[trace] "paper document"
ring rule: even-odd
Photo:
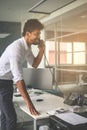
[[[47,114],[51,115],[55,115],[56,110],[49,110],[51,111],[47,111]]]
[[[72,112],[65,112],[67,113],[56,114],[56,118],[57,117],[67,122],[68,123],[72,124],[73,125],[77,125],[87,123],[87,118],[81,116]]]

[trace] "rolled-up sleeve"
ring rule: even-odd
[[[10,64],[11,72],[13,76],[13,80],[15,84],[17,81],[24,79],[23,78],[23,72],[22,65],[20,61],[17,61],[19,60],[15,58],[11,59],[13,58],[10,59]]]
[[[10,67],[13,78],[13,80],[16,84],[16,82],[23,79],[23,70],[22,65],[26,59],[28,63],[32,66],[34,60],[34,56],[32,52],[31,47],[28,47],[26,42],[25,41],[23,37],[20,41],[19,40],[17,44],[17,42],[13,44],[9,50],[10,50],[9,55]]]
[[[16,82],[23,79],[23,73],[22,64],[22,60],[24,57],[22,55],[21,51],[19,49],[15,49],[14,47],[14,51],[10,51],[10,58],[9,56],[10,66],[11,72],[13,76],[13,80],[15,84]],[[16,50],[16,54],[15,52]]]

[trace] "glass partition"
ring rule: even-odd
[[[46,54],[48,61],[51,66],[68,65],[86,65],[87,63],[87,45],[86,46],[87,42],[87,12],[86,6],[87,4],[84,5],[80,6],[66,13],[64,13],[61,15],[52,20],[51,20],[46,23],[45,24],[45,35],[47,50],[46,49]],[[55,48],[55,52],[54,50]],[[83,60],[80,60],[81,59]]]
[[[55,76],[54,80],[55,80],[57,85],[60,84],[72,83],[76,83],[79,82],[79,77],[81,78],[80,81],[85,82],[87,82],[82,79],[84,79],[84,75],[86,75],[87,71],[86,72],[87,68],[87,4],[84,4],[67,12],[60,15],[55,18],[51,19],[44,23],[45,27],[45,31],[46,49],[46,53],[47,61],[45,58],[45,66],[48,67],[53,67],[53,70],[55,67]],[[80,76],[81,74],[82,76],[82,77]],[[48,65],[47,63],[48,60]]]

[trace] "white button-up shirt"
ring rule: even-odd
[[[23,72],[22,65],[26,59],[27,63],[28,61],[30,65],[32,65],[34,60],[34,56],[31,50],[31,47],[28,47],[28,46],[24,38],[24,37],[21,38],[15,41],[6,48],[6,49],[0,58],[0,79],[8,80],[12,80],[16,83],[18,81],[23,79]]]

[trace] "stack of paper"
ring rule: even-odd
[[[72,112],[68,112],[64,113],[56,114],[56,118],[57,117],[65,121],[70,124],[75,125],[77,125],[87,123],[87,118],[81,116]]]

